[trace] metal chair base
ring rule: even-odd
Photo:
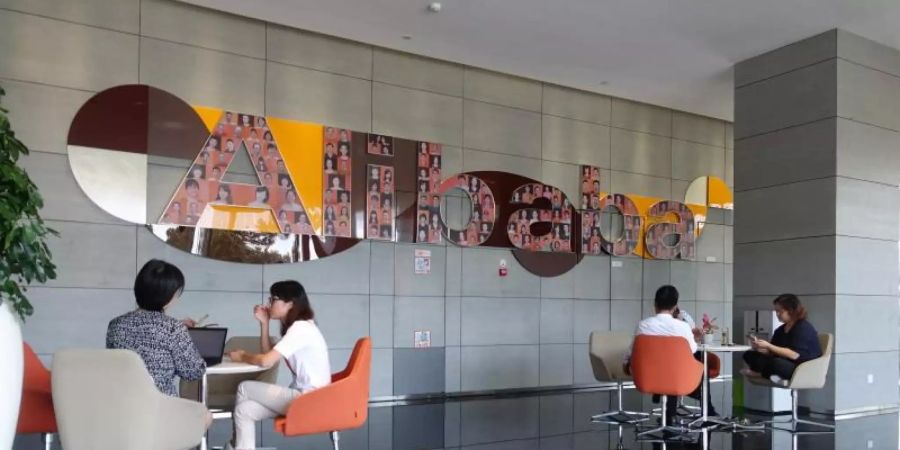
[[[835,426],[830,424],[802,419],[799,418],[798,411],[798,391],[791,388],[792,402],[792,413],[790,421],[779,421],[773,420],[764,422],[771,430],[785,431],[794,434],[807,434],[830,433],[834,433]],[[818,430],[811,430],[799,429],[799,425],[808,425],[823,428]],[[784,425],[790,425],[790,428],[780,427],[775,425]]]
[[[694,419],[698,418],[702,416],[702,408],[698,406],[689,405],[685,405],[679,402],[679,403],[676,409],[676,413],[678,417],[682,417],[690,419]],[[662,414],[662,408],[652,408],[650,415],[653,416],[658,416]]]
[[[614,425],[629,424],[633,425],[647,421],[650,419],[649,414],[641,412],[635,412],[621,410],[595,415],[591,417],[591,423],[600,423]]]
[[[591,423],[601,423],[614,425],[627,424],[637,424],[649,420],[650,414],[642,412],[630,411],[624,410],[623,401],[624,386],[622,381],[617,381],[617,394],[618,410],[595,415],[591,417]]]
[[[667,424],[666,416],[662,413],[660,426],[655,428],[643,431],[637,433],[637,437],[641,440],[647,440],[646,436],[655,441],[667,441],[682,440],[692,434],[702,432],[704,429],[693,429],[678,425],[671,425]],[[661,395],[661,410],[664,411],[668,400],[667,395]],[[651,436],[657,433],[662,433],[662,436]],[[672,433],[672,436],[665,436],[666,432]]]

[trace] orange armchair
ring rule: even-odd
[[[285,416],[277,418],[274,423],[274,430],[286,436],[296,436],[329,432],[335,450],[339,449],[339,431],[357,428],[363,425],[367,419],[371,362],[371,339],[367,337],[357,340],[347,366],[344,370],[333,375],[331,384],[299,396],[289,406]]]
[[[16,433],[21,434],[42,433],[45,449],[50,450],[53,440],[53,434],[58,431],[51,394],[51,376],[50,371],[46,369],[31,347],[26,342],[24,346],[24,366],[23,389],[17,426]]]
[[[668,396],[680,396],[687,395],[694,391],[701,381],[703,373],[703,365],[695,359],[686,340],[682,337],[672,336],[660,336],[638,335],[635,339],[630,365],[636,388],[641,392],[647,394],[658,394],[662,396],[662,418],[661,427],[639,433],[640,436],[661,431],[676,431],[666,425],[666,416],[665,411]]]

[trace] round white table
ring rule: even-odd
[[[205,372],[200,380],[200,401],[206,407],[208,400],[208,382],[207,377],[217,375],[245,374],[261,372],[267,370],[266,368],[251,364],[239,362],[232,362],[229,358],[225,357],[222,362],[216,365],[207,367]],[[200,450],[207,450],[207,435],[205,432],[200,445]]]
[[[206,374],[209,375],[238,374],[261,372],[267,369],[263,367],[241,362],[233,362],[226,356],[221,363],[206,368]]]

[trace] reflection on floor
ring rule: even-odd
[[[750,432],[742,433],[714,432],[695,443],[644,443],[636,441],[634,427],[624,427],[620,433],[616,426],[589,423],[590,415],[611,409],[614,404],[609,392],[581,392],[519,397],[483,397],[472,399],[397,406],[371,407],[367,424],[362,428],[341,434],[341,448],[353,450],[387,450],[450,449],[505,450],[705,449],[722,450],[775,450],[806,449],[823,450],[900,449],[898,434],[898,414],[890,414],[838,421],[836,432],[831,434],[793,436],[786,432]],[[287,440],[273,432],[271,420],[260,426],[261,445],[280,449],[327,450],[332,447],[326,434]],[[718,411],[729,411],[731,386],[728,382],[713,384],[712,393]],[[223,445],[231,433],[230,421],[217,421],[211,429],[210,440],[211,445]],[[653,406],[649,399],[630,389],[625,396],[625,408],[648,410]],[[37,440],[18,438],[14,450],[42,448]]]

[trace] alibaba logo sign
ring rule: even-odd
[[[148,226],[157,237],[188,252],[222,260],[258,263],[302,262],[338,253],[365,239],[433,245],[446,241],[457,246],[510,248],[523,266],[541,276],[554,276],[566,272],[586,256],[606,254],[661,259],[693,259],[709,207],[732,208],[732,194],[721,179],[702,176],[688,188],[688,200],[680,201],[609,192],[599,167],[579,166],[570,176],[579,183],[577,197],[542,181],[500,171],[448,173],[442,144],[356,131],[345,128],[191,105],[162,90],[141,84],[110,88],[89,99],[76,114],[68,135],[69,162],[80,186],[92,201],[117,218]]]

